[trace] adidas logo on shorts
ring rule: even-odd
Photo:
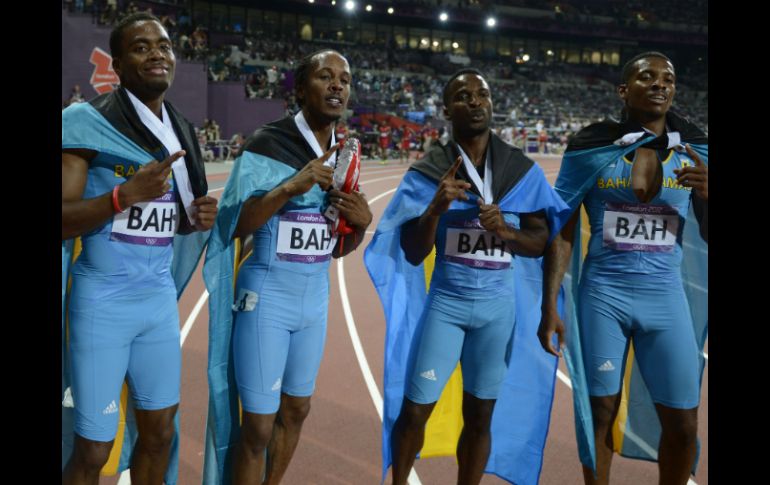
[[[108,414],[112,414],[118,412],[118,408],[114,400],[112,400],[112,402],[103,410],[103,414],[107,415]]]
[[[429,370],[421,373],[420,376],[429,380],[436,381],[437,379],[434,369]]]
[[[610,371],[615,370],[615,368],[609,360],[608,360],[600,366],[598,368],[599,371]]]
[[[272,387],[271,390],[274,391],[280,390],[281,388],[282,379],[279,377]]]

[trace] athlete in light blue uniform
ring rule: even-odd
[[[408,262],[418,267],[436,244],[436,259],[429,292],[413,341],[403,341],[401,353],[410,349],[405,396],[390,436],[389,425],[393,410],[388,410],[385,438],[390,438],[391,455],[385,455],[385,467],[392,455],[394,484],[405,484],[415,459],[423,444],[426,423],[458,361],[462,364],[464,425],[457,449],[459,484],[479,483],[490,456],[492,415],[508,365],[517,307],[515,273],[520,257],[537,257],[544,251],[549,235],[561,227],[559,213],[567,214],[567,208],[548,185],[541,169],[519,151],[507,145],[490,131],[492,105],[489,85],[478,70],[466,69],[457,72],[447,83],[444,91],[445,117],[452,122],[454,140],[445,147],[436,147],[410,169],[388,208],[380,226],[389,228],[400,221],[400,245]],[[386,370],[386,398],[390,405],[398,401],[397,375],[392,382]],[[523,440],[544,441],[545,435],[536,424]],[[400,311],[394,308],[385,308],[386,315]],[[403,215],[417,211],[411,218]],[[392,365],[386,356],[386,368]],[[387,230],[378,228],[378,234]]]
[[[321,211],[324,192],[316,185],[307,198],[312,205],[296,204],[290,201],[253,234],[253,253],[243,264],[239,273],[236,288],[233,347],[235,374],[244,410],[257,414],[275,414],[279,409],[281,393],[297,397],[311,397],[324,348],[328,310],[329,288],[328,269],[337,238]]]
[[[324,347],[329,295],[328,269],[332,257],[341,257],[353,251],[361,242],[372,217],[362,193],[347,194],[330,188],[337,147],[333,131],[348,101],[351,74],[347,60],[335,51],[323,50],[305,57],[296,68],[296,93],[303,110],[295,115],[263,126],[246,142],[223,193],[221,208],[203,272],[211,296],[210,353],[209,364],[210,412],[204,483],[280,483],[298,443],[302,425],[307,415]],[[234,261],[233,239],[252,236],[253,252],[240,269],[234,294],[231,281]],[[321,211],[329,203],[338,209],[356,231],[339,237]],[[237,405],[239,397],[243,412],[242,424],[238,423]],[[233,455],[231,468],[227,467],[229,453]]]
[[[172,272],[176,234],[210,230],[216,217],[216,200],[205,195],[207,188],[200,155],[195,148],[192,126],[163,97],[172,82],[175,62],[170,40],[155,16],[141,14],[127,17],[116,26],[111,37],[112,63],[121,80],[120,89],[67,109],[62,115],[62,241],[81,236],[82,251],[71,269],[72,285],[68,295],[66,365],[71,384],[63,403],[74,406],[74,449],[63,474],[63,483],[95,483],[109,455],[118,427],[121,387],[127,377],[135,411],[138,438],[131,465],[131,478],[137,483],[176,483],[176,471],[166,472],[175,429],[174,418],[179,398],[181,356],[176,298],[189,277],[190,271]],[[198,237],[195,250],[176,256],[175,264],[194,267],[202,251],[204,239]],[[185,187],[192,201],[189,210],[179,203],[180,193],[176,176],[185,171]],[[174,174],[171,178],[172,163],[184,156]],[[63,250],[63,268],[69,263],[68,253]],[[131,442],[125,451],[129,457]]]
[[[671,149],[655,150],[654,161],[660,161],[662,186],[658,193],[645,203],[640,203],[632,187],[633,152],[623,157],[599,171],[594,187],[588,191],[583,201],[589,220],[591,236],[581,278],[580,306],[585,367],[591,396],[609,396],[618,394],[630,335],[634,335],[634,347],[641,370],[654,401],[669,407],[684,409],[697,407],[699,401],[700,371],[697,361],[699,351],[691,325],[682,324],[691,320],[681,280],[682,235],[691,199],[691,188],[678,184],[676,171],[696,163],[686,154]]]
[[[505,240],[485,229],[479,221],[479,208],[449,210],[441,216],[436,232],[436,259],[424,317],[422,334],[415,346],[417,351],[406,396],[411,401],[421,404],[435,403],[459,361],[462,367],[464,391],[480,399],[496,399],[506,368],[507,356],[515,318],[515,297],[513,268],[514,258]],[[506,225],[518,228],[518,216],[509,212],[502,212]]]
[[[701,351],[708,327],[692,317],[706,298],[685,291],[682,278],[706,269],[683,264],[683,256],[693,260],[705,253],[686,222],[692,204],[702,239],[708,241],[708,148],[706,136],[690,122],[669,111],[675,92],[675,73],[671,61],[659,52],[649,52],[633,57],[624,67],[618,92],[625,105],[621,123],[609,120],[583,128],[570,142],[555,187],[574,213],[544,257],[543,316],[538,334],[544,349],[557,356],[566,330],[557,311],[557,297],[579,229],[579,206],[584,205],[589,218],[591,236],[581,274],[579,253],[573,258],[572,277],[580,276],[574,307],[567,301],[568,364],[573,383],[578,444],[586,484],[607,484],[614,445],[612,427],[620,406],[620,392],[631,342],[641,378],[630,377],[625,383],[631,403],[620,431],[634,437],[616,445],[625,456],[659,461],[660,484],[685,484],[696,460],[697,417],[702,369]],[[558,334],[558,347],[552,342],[553,332]],[[657,456],[648,452],[660,443]],[[644,449],[631,443],[648,443]]]

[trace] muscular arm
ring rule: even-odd
[[[91,199],[83,199],[88,173],[88,165],[96,154],[94,151],[79,149],[62,150],[62,239],[69,239],[86,233],[100,226],[114,214],[111,191]],[[125,209],[137,203],[152,200],[166,193],[171,188],[168,179],[173,161],[184,155],[185,151],[179,151],[169,156],[162,162],[152,161],[144,165],[126,182],[120,185],[118,191],[118,201],[121,209]]]
[[[494,204],[485,204],[479,200],[479,221],[486,230],[492,232],[505,241],[509,250],[513,253],[529,257],[537,257],[542,255],[547,243],[549,232],[544,210],[532,213],[521,213],[520,218],[520,228],[516,229],[508,226],[498,205]]]
[[[537,257],[541,256],[546,248],[549,232],[544,210],[533,213],[525,213],[520,215],[520,229],[509,228],[500,235],[505,240],[510,251],[516,254],[529,257]]]
[[[253,197],[248,199],[244,204],[241,210],[236,228],[233,237],[244,237],[254,232],[263,225],[282,207],[293,197],[290,182],[286,182],[261,197]]]
[[[565,327],[558,314],[557,307],[557,301],[560,285],[567,268],[573,248],[574,232],[580,212],[578,208],[573,214],[560,232],[554,239],[551,245],[546,250],[543,262],[543,296],[541,306],[541,320],[538,330],[538,337],[542,346],[546,352],[556,356],[562,355],[560,350],[564,343]],[[552,341],[553,332],[558,334],[558,347],[554,347]]]
[[[470,189],[470,183],[455,178],[458,169],[463,160],[459,155],[440,180],[432,200],[422,215],[403,224],[401,229],[400,244],[405,253],[406,260],[413,265],[419,265],[431,251],[436,239],[436,233],[441,215],[448,211],[453,200],[469,200],[465,190]]]
[[[114,213],[112,202],[112,193],[108,192],[92,199],[82,199],[86,185],[89,162],[95,156],[95,152],[88,150],[68,150],[62,152],[62,240],[73,238],[86,233],[98,227],[110,218]]]
[[[405,253],[405,256],[408,262],[413,265],[419,265],[431,251],[435,242],[438,225],[440,216],[431,214],[427,209],[419,218],[412,219],[402,226],[400,240],[400,244]]]
[[[542,309],[544,313],[552,310],[555,312],[560,285],[566,271],[571,255],[573,249],[574,233],[580,210],[578,209],[572,215],[559,234],[557,234],[552,243],[545,251],[543,262],[543,292]]]
[[[324,166],[324,162],[341,146],[337,144],[332,147],[319,158],[308,162],[300,171],[287,181],[280,185],[261,197],[253,197],[247,200],[242,207],[233,237],[244,237],[252,233],[267,222],[275,213],[293,197],[310,191],[314,185],[318,184],[322,190],[327,190],[332,182],[333,171],[330,167]]]

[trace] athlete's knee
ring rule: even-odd
[[[264,451],[271,439],[273,433],[274,415],[253,415],[248,419],[244,418],[241,430],[241,445],[244,451],[252,455],[256,456]]]
[[[489,432],[493,412],[494,408],[495,400],[486,400],[473,398],[469,401],[466,395],[463,410],[464,428],[466,432],[477,434],[485,434]]]
[[[140,434],[139,439],[142,449],[146,452],[152,454],[160,454],[168,452],[174,439],[175,431],[173,421],[169,423],[163,423],[151,429],[146,429]]]
[[[595,397],[595,396],[590,397],[593,423],[595,429],[602,429],[611,425],[617,410],[617,395],[610,396]]]
[[[408,429],[422,429],[426,424],[430,416],[433,406],[432,404],[418,404],[408,400],[404,401],[399,419],[402,421],[404,427]]]
[[[311,406],[309,397],[305,398],[300,398],[283,396],[279,413],[282,424],[289,426],[301,426],[304,421],[310,413]]]
[[[136,418],[139,434],[138,441],[143,452],[154,454],[167,453],[173,441],[175,434],[175,428],[174,419],[177,409],[177,404],[168,408],[156,410],[136,410]]]
[[[665,412],[660,414],[662,430],[667,439],[681,447],[686,447],[696,442],[698,426],[697,419],[697,410],[673,410],[669,409]]]
[[[107,442],[100,442],[83,439],[78,439],[74,451],[72,459],[73,463],[79,467],[93,472],[97,472],[103,468],[109,457],[113,445],[113,441]]]

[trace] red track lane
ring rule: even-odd
[[[283,481],[287,485],[379,484],[381,471],[381,423],[367,388],[352,345],[342,308],[339,286],[337,263],[333,261],[330,272],[330,297],[327,342],[312,403],[312,410],[305,424],[298,448]],[[205,427],[208,399],[206,370],[208,329],[208,304],[200,312],[183,346],[182,386],[180,411],[181,439],[179,485],[200,484],[202,474]],[[372,237],[368,233],[366,239],[356,252],[343,259],[345,282],[356,327],[367,359],[379,391],[382,396],[384,320],[380,303],[363,264],[363,249]],[[575,440],[571,391],[561,380],[557,380],[549,433],[540,482],[544,485],[581,484],[582,478]],[[361,177],[362,190],[370,201],[381,194],[396,187],[407,167],[392,161],[385,165],[365,161]],[[655,464],[615,456],[613,463],[611,484],[617,485],[657,484],[657,468]],[[415,470],[423,485],[442,485],[455,483],[457,470],[454,456],[416,461]],[[704,373],[699,428],[701,443],[700,465],[694,480],[698,485],[708,484],[708,365]],[[184,324],[205,289],[199,267],[179,303],[180,325]],[[557,158],[535,156],[550,182],[554,182],[560,163]],[[371,204],[374,220],[370,230],[374,229],[392,194],[388,194]],[[209,175],[210,194],[219,198],[227,173]],[[502,484],[508,482],[486,474],[481,484]],[[101,484],[116,484],[118,477],[102,477]],[[567,376],[565,364],[560,362],[559,369]]]

